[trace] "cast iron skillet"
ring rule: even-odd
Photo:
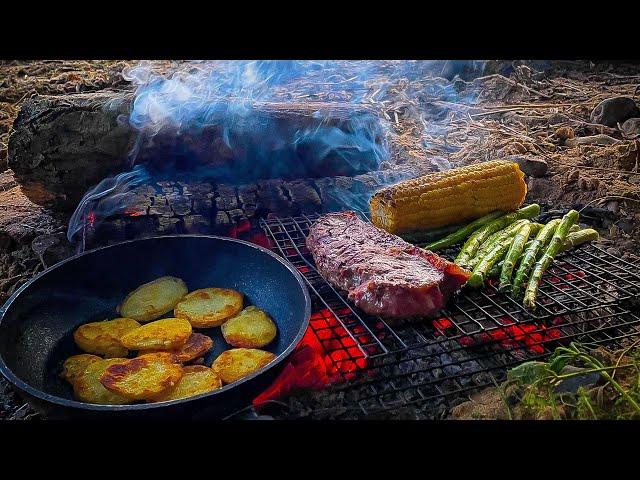
[[[0,310],[0,371],[25,397],[37,409],[49,418],[89,417],[110,418],[218,418],[243,408],[277,376],[287,358],[303,336],[310,318],[310,298],[302,277],[292,265],[266,249],[243,241],[212,236],[181,235],[135,240],[87,252],[56,264],[22,286]],[[187,399],[160,403],[110,406],[89,404],[73,400],[72,388],[58,376],[63,361],[72,354],[81,353],[73,342],[72,333],[79,324],[116,317],[116,307],[128,293],[139,285],[165,275],[182,278],[190,290],[212,286],[233,288],[245,293],[245,305],[253,304],[269,313],[279,328],[277,337],[266,349],[276,354],[277,358],[261,370],[237,382],[210,393]],[[218,328],[201,331],[214,338],[214,349],[204,358],[207,365],[222,351],[228,348]]]

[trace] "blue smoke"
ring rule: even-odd
[[[257,179],[350,176],[376,170],[390,157],[387,140],[392,129],[386,113],[361,109],[342,121],[320,106],[328,104],[348,104],[382,109],[380,102],[396,82],[408,82],[424,76],[435,77],[449,76],[457,64],[429,61],[263,61],[244,61],[140,62],[122,73],[136,90],[128,121],[138,136],[129,156],[133,170],[102,181],[87,193],[72,216],[67,236],[71,241],[83,227],[89,214],[98,222],[110,215],[123,213],[130,198],[126,194],[131,188],[144,182],[161,179],[203,181],[237,184],[248,183]],[[431,120],[438,120],[436,107],[423,112],[424,105],[435,98],[445,101],[460,101],[465,84],[443,80],[418,91],[407,90],[417,101],[415,117],[422,119],[426,133],[433,129]],[[317,105],[315,112],[299,122],[293,122],[272,106],[291,104]],[[357,195],[362,207],[372,187],[366,186]],[[391,181],[381,177],[380,187]]]

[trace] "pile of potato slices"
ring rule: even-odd
[[[224,288],[206,288],[189,292],[184,281],[175,277],[165,276],[139,286],[122,301],[117,310],[120,317],[82,325],[73,332],[74,342],[85,353],[68,357],[62,367],[61,377],[71,384],[76,398],[86,403],[117,405],[138,402],[159,402],[185,398],[209,392],[244,378],[272,361],[276,355],[261,349],[271,343],[277,335],[277,327],[269,315],[255,306],[244,307],[244,295],[238,291]],[[233,347],[221,353],[212,363],[211,367],[204,365],[204,355],[213,348],[214,340],[205,334],[194,332],[194,329],[211,329],[219,326],[225,342]],[[173,317],[159,318],[171,312]]]

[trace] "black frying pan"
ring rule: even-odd
[[[21,287],[0,310],[0,372],[16,387],[35,408],[50,418],[69,417],[145,417],[176,418],[221,417],[248,405],[254,397],[270,384],[284,365],[285,361],[302,337],[308,325],[310,314],[310,299],[303,278],[292,265],[266,249],[243,241],[211,236],[185,235],[151,238],[127,242],[84,253],[61,262],[45,271]],[[168,402],[114,406],[96,405],[75,401],[71,387],[58,376],[63,361],[72,354],[81,353],[73,342],[72,333],[76,327],[84,323],[116,317],[116,307],[128,293],[141,284],[165,275],[182,278],[190,290],[213,286],[233,288],[245,293],[245,305],[254,304],[269,313],[278,327],[278,336],[266,349],[276,354],[277,358],[261,370],[237,382],[210,393],[187,399]],[[214,339],[214,348],[204,359],[208,366],[220,352],[228,348],[218,328],[201,331]]]

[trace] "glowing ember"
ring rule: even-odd
[[[312,314],[310,321],[310,326],[282,372],[270,387],[253,401],[253,405],[257,407],[269,401],[284,397],[296,391],[308,389],[321,389],[330,384],[344,379],[349,380],[354,378],[357,371],[364,369],[367,365],[367,360],[355,341],[348,335],[335,316],[327,308]],[[366,342],[368,336],[362,335],[362,341]]]
[[[243,234],[251,231],[251,224],[250,220],[242,220],[237,224],[231,227],[227,235],[232,238],[238,238],[244,235]]]
[[[550,327],[536,322],[517,324],[510,317],[504,316],[499,319],[502,326],[474,335],[465,335],[456,339],[462,346],[469,347],[489,343],[496,344],[508,350],[526,348],[530,353],[541,354],[545,352],[543,345],[562,336],[561,332],[557,327],[565,322],[563,317],[554,317]],[[431,321],[436,330],[436,335],[445,335],[448,330],[455,329],[455,325],[450,319],[443,317]]]
[[[135,217],[142,216],[146,214],[146,212],[141,210],[135,210],[130,208],[126,208],[124,211],[124,216]]]

